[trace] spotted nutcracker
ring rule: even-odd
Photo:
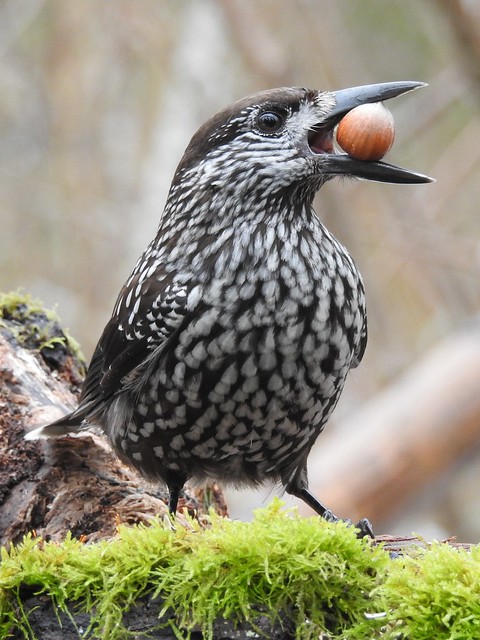
[[[268,480],[281,483],[287,492],[302,499],[319,514],[333,521],[337,518],[308,491],[307,456],[337,402],[350,369],[360,364],[368,337],[363,283],[352,258],[321,222],[312,207],[314,196],[324,183],[337,175],[391,183],[428,183],[430,178],[380,161],[360,161],[334,151],[333,130],[342,117],[358,105],[387,100],[423,85],[417,82],[394,82],[327,92],[292,87],[263,91],[234,103],[210,119],[195,133],[176,170],[157,234],[138,261],[118,297],[112,315],[95,350],[76,411],[34,432],[32,437],[56,436],[97,425],[102,429],[120,458],[154,481],[162,481],[168,486],[170,512],[175,512],[181,488],[188,479],[199,481],[210,478],[235,485],[258,485]],[[360,534],[372,535],[368,519],[359,521]]]

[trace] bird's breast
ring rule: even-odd
[[[232,366],[249,389],[263,388],[284,396],[293,396],[306,386],[314,388],[330,387],[334,378],[343,379],[348,371],[359,340],[365,311],[361,280],[352,260],[336,246],[319,247],[301,239],[295,243],[279,243],[272,234],[273,241],[263,245],[263,254],[256,246],[241,259],[225,267],[199,289],[192,320],[181,333],[175,352],[175,361],[181,365],[176,370],[184,376],[189,369],[201,375],[205,372],[220,372]]]
[[[310,243],[293,247],[275,241],[261,255],[256,251],[253,264],[247,253],[238,264],[229,263],[210,278],[196,283],[187,299],[188,319],[160,353],[159,359],[138,395],[134,424],[118,446],[126,452],[136,446],[137,426],[141,435],[152,433],[153,455],[173,466],[181,464],[181,451],[188,450],[196,462],[198,474],[206,471],[207,461],[220,460],[230,476],[235,473],[230,464],[251,464],[268,473],[277,469],[279,460],[290,460],[308,449],[336,404],[359,341],[364,314],[363,287],[351,259],[321,251],[314,257]],[[146,451],[138,449],[134,455],[147,456]]]

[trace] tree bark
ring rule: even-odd
[[[167,494],[163,487],[152,486],[119,461],[102,435],[90,432],[62,438],[30,442],[24,439],[25,432],[59,417],[75,406],[82,379],[81,364],[67,344],[56,343],[52,348],[29,348],[18,341],[18,322],[12,323],[4,318],[0,328],[0,544],[15,543],[32,530],[42,538],[60,540],[69,532],[74,536],[90,541],[113,536],[119,523],[138,523],[166,513]],[[194,493],[188,488],[179,501],[179,511],[185,510],[200,517],[211,504],[222,514],[228,513],[219,487],[213,486],[207,491]],[[66,343],[65,337],[59,326],[41,314],[35,314],[35,329],[39,323]]]

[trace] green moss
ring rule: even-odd
[[[254,621],[261,611],[272,616],[288,615],[296,623],[298,639],[317,638],[322,631],[328,630],[331,637],[371,638],[372,624],[365,625],[365,612],[371,611],[373,605],[368,594],[376,586],[389,561],[385,553],[356,538],[355,532],[344,524],[332,525],[318,518],[302,519],[294,512],[280,510],[281,503],[276,499],[269,508],[257,511],[253,523],[231,521],[212,515],[210,528],[202,529],[193,520],[189,529],[177,526],[176,530],[157,521],[150,526],[121,527],[115,539],[90,545],[68,538],[61,544],[47,543],[29,536],[18,547],[3,551],[0,569],[0,617],[5,635],[20,605],[19,593],[27,587],[50,596],[58,610],[65,610],[74,601],[82,611],[91,613],[96,637],[111,640],[125,637],[127,632],[122,625],[123,612],[138,599],[147,595],[159,598],[164,603],[159,615],[171,609],[176,611],[178,625],[188,629],[199,623],[208,639],[214,620],[219,616]]]
[[[394,565],[378,594],[384,601],[385,611],[391,611],[389,630],[384,638],[407,638],[415,640],[477,640],[480,636],[480,547],[473,547],[468,551],[437,543],[427,550],[420,550],[412,557],[407,557]]]
[[[56,349],[62,349],[65,354],[69,353],[80,363],[84,363],[85,359],[76,340],[66,331],[60,327],[58,315],[53,311],[45,309],[42,302],[20,291],[5,293],[0,293],[0,327],[10,332],[19,343],[26,348],[39,350],[47,361]]]
[[[91,614],[91,637],[113,640],[131,637],[123,625],[124,613],[141,598],[156,598],[160,627],[162,615],[176,611],[175,629],[191,629],[198,624],[206,638],[211,638],[213,622],[218,617],[254,622],[260,613],[280,620],[283,616],[292,621],[299,640],[324,638],[350,640],[396,639],[423,640],[477,640],[480,636],[480,547],[468,552],[437,543],[425,550],[415,549],[410,557],[391,559],[382,548],[373,546],[369,540],[357,540],[354,530],[342,523],[330,524],[316,517],[303,519],[294,511],[282,511],[280,501],[276,500],[268,508],[258,510],[252,523],[232,521],[212,515],[210,526],[204,530],[193,520],[187,529],[177,524],[175,531],[167,522],[153,521],[150,526],[120,527],[115,539],[87,545],[68,537],[61,545],[27,537],[21,545],[2,551],[0,570],[0,638],[6,638],[12,629],[21,630],[26,638],[34,637],[29,629],[28,614],[21,606],[21,594],[27,591],[49,595],[58,611],[77,610]]]

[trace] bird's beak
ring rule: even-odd
[[[359,105],[383,101],[400,95],[426,85],[422,82],[400,81],[354,87],[334,92],[335,104],[328,116],[323,120],[321,126],[309,137],[310,147],[315,153],[315,138],[332,139],[334,128],[347,113]],[[339,175],[352,176],[368,180],[391,183],[415,184],[432,182],[433,178],[380,161],[364,161],[355,159],[343,153],[334,153],[332,144],[331,149],[326,149],[322,156],[322,172],[332,175]]]

